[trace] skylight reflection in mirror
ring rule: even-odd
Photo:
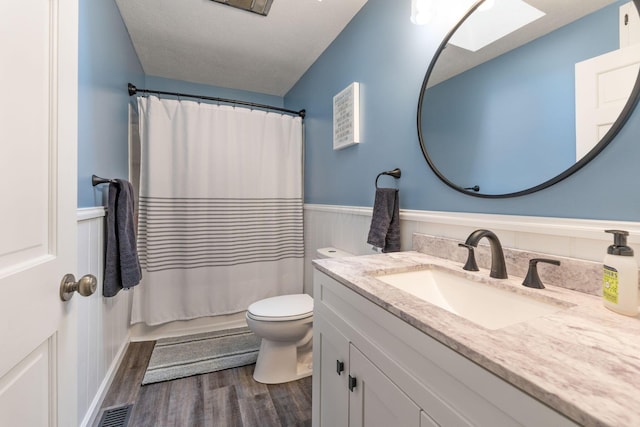
[[[546,14],[521,0],[494,0],[493,6],[485,9],[480,7],[476,13],[469,17],[450,39],[449,43],[470,51],[475,52],[501,38],[544,16]]]

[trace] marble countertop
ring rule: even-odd
[[[461,263],[416,252],[398,252],[394,253],[312,261],[316,268],[381,307],[578,423],[587,426],[640,426],[640,318],[623,316],[604,308],[599,297],[549,285],[544,289],[531,289],[521,286],[522,278],[491,279],[486,269],[476,272],[463,272]],[[504,288],[539,299],[560,302],[564,307],[555,313],[495,330],[490,330],[399,290],[377,279],[378,275],[423,269],[428,265],[459,271],[477,281]]]

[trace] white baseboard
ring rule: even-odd
[[[131,341],[129,336],[128,339],[122,344],[108,370],[102,382],[99,387],[97,392],[87,410],[84,418],[80,424],[80,427],[89,427],[93,426],[100,412],[101,406],[108,391],[122,362],[130,341]]]

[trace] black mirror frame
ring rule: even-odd
[[[424,136],[422,126],[422,107],[428,81],[437,61],[451,38],[458,29],[464,22],[485,0],[479,0],[469,9],[461,19],[447,34],[439,46],[431,61],[424,78],[422,85],[418,102],[417,121],[418,138],[423,156],[432,170],[440,180],[453,189],[467,195],[477,197],[494,199],[516,197],[531,194],[549,187],[569,177],[583,167],[599,154],[615,137],[627,121],[640,99],[640,70],[628,100],[620,114],[609,130],[598,143],[584,157],[560,174],[536,186],[516,192],[500,194],[485,194],[478,192],[473,188],[463,188],[450,181],[438,170],[433,161],[429,156],[424,141]],[[640,12],[640,0],[632,0],[636,8]]]

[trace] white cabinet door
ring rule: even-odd
[[[347,426],[348,413],[349,341],[332,325],[321,317],[317,316],[314,319],[314,366],[313,381],[314,385],[313,396],[314,426],[330,427]]]
[[[76,264],[76,224],[77,46],[77,0],[5,0],[0,3],[0,77],[3,99],[0,107],[0,286],[0,426],[73,426],[74,414],[67,410],[75,397],[75,378],[58,365],[65,361],[66,353],[59,354],[66,344],[59,334],[59,326],[65,314],[65,306],[59,296],[60,281],[65,273],[74,273]]]
[[[440,427],[436,422],[423,411],[421,413],[421,418],[420,427]]]
[[[387,427],[391,426],[420,427],[421,409],[354,346],[350,344],[350,375],[355,381],[355,386],[349,395],[349,427]]]

